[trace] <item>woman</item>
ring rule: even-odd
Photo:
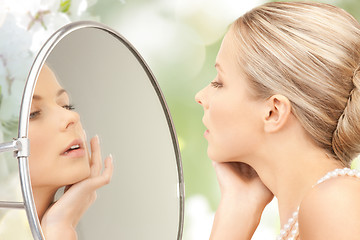
[[[210,239],[251,239],[260,219],[263,210],[275,195],[278,200],[279,212],[282,228],[278,239],[320,240],[359,239],[360,233],[360,173],[346,168],[360,152],[360,25],[353,17],[341,9],[330,5],[318,3],[295,3],[275,2],[265,4],[254,9],[235,21],[224,38],[216,60],[217,75],[215,80],[197,94],[196,101],[204,107],[203,122],[207,129],[204,135],[208,142],[208,154],[214,164],[221,191],[221,200],[215,216]]]
[[[29,138],[31,144],[29,162],[30,173],[34,198],[38,216],[46,239],[77,239],[75,228],[81,217],[96,198],[95,190],[109,182],[112,176],[113,166],[111,155],[105,159],[105,170],[101,173],[102,166],[99,140],[97,136],[91,139],[91,156],[88,152],[85,133],[82,127],[79,116],[71,105],[68,94],[59,84],[53,72],[48,66],[44,65],[39,75],[34,93],[29,120]],[[66,185],[65,193],[54,203],[54,197],[57,190]]]

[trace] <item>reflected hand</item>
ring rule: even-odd
[[[221,191],[221,200],[218,208],[216,212],[210,239],[212,240],[223,239],[232,240],[251,239],[251,238],[259,223],[262,212],[267,204],[272,200],[273,194],[263,183],[253,168],[244,163],[235,162],[221,163],[213,162],[213,163]]]
[[[105,169],[101,172],[102,168],[101,151],[98,137],[96,136],[90,140],[91,149],[90,170],[89,177],[79,182],[65,188],[63,196],[51,206],[49,208],[44,215],[41,222],[42,229],[47,240],[60,239],[77,239],[75,228],[81,217],[95,200],[96,198],[96,190],[101,187],[109,183],[111,179],[113,171],[113,164],[111,155],[105,159]]]

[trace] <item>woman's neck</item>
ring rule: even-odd
[[[55,194],[57,190],[52,188],[44,187],[33,187],[33,194],[36,207],[37,214],[40,221],[41,223],[41,220],[46,211],[52,203],[53,203]]]
[[[284,225],[292,215],[308,192],[316,182],[328,172],[338,168],[344,167],[341,162],[329,157],[325,151],[312,142],[300,126],[296,127],[286,133],[280,134],[266,140],[268,142],[263,144],[264,147],[257,153],[257,158],[248,163],[255,169],[263,182],[273,193],[278,200],[279,210],[281,225]],[[258,161],[258,159],[263,159],[263,161]]]
[[[292,215],[293,212],[297,210],[305,196],[311,189],[314,184],[328,172],[337,168],[341,168],[342,166],[339,162],[333,161],[327,158],[304,156],[303,161],[299,160],[300,156],[294,156],[294,161],[288,160],[292,162],[285,169],[279,168],[273,171],[274,176],[267,179],[265,185],[269,185],[271,190],[278,200],[278,202],[281,225],[284,225]],[[311,155],[310,153],[305,155]]]

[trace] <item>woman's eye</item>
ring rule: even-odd
[[[221,83],[214,81],[212,83],[211,81],[211,86],[215,88],[219,88],[223,86]]]
[[[62,107],[68,110],[72,110],[70,111],[74,110],[75,110],[75,109],[74,105],[70,105],[72,104],[69,105],[65,105]]]
[[[35,112],[31,112],[29,116],[29,119],[34,119],[40,115],[40,111],[33,111]]]

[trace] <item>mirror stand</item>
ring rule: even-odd
[[[16,139],[12,140],[14,141],[4,143],[0,143],[0,152],[14,151],[15,157],[28,157],[29,155],[29,139],[27,138],[20,138]]]
[[[13,151],[15,156],[18,160],[20,177],[20,181],[22,186],[27,186],[26,188],[22,187],[24,202],[0,201],[0,208],[13,209],[23,209],[26,211],[30,226],[34,239],[39,240],[44,239],[41,229],[37,226],[39,226],[37,214],[35,210],[35,205],[33,200],[31,188],[30,179],[28,174],[20,174],[28,171],[28,167],[27,158],[29,155],[29,139],[25,137],[21,137],[13,140],[13,141],[0,144],[0,153],[4,152]]]
[[[16,157],[28,157],[29,155],[29,140],[26,138],[22,138],[18,139],[15,139],[11,142],[1,143],[0,146],[0,153],[3,152],[14,151],[15,158]],[[25,207],[24,202],[23,202],[22,202],[0,201],[0,208],[22,209],[26,208]]]

